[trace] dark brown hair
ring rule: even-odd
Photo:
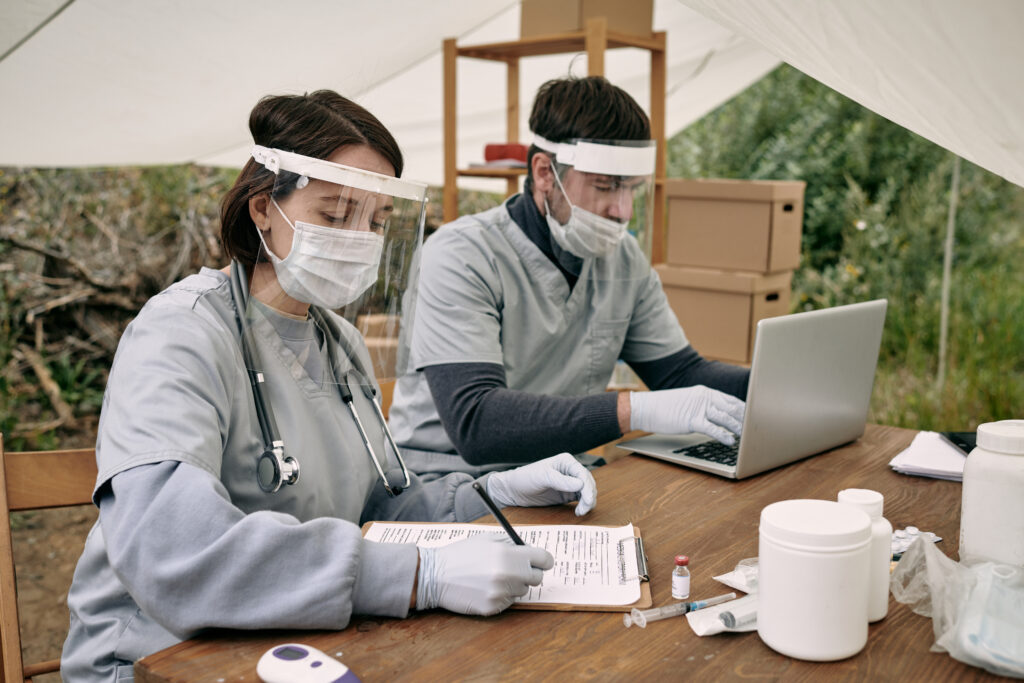
[[[250,113],[249,128],[255,144],[325,160],[341,147],[352,145],[367,145],[383,156],[394,168],[396,177],[400,177],[403,169],[403,157],[394,138],[381,122],[363,107],[331,90],[320,90],[304,95],[266,96],[259,101]],[[275,187],[275,175],[250,157],[221,203],[221,240],[227,255],[250,267],[256,262],[260,247],[257,231],[249,212],[249,199],[263,193],[270,193]]]
[[[649,118],[630,95],[601,76],[591,76],[583,78],[552,79],[544,83],[537,92],[529,120],[529,127],[532,132],[552,142],[563,142],[578,138],[605,140],[650,140]],[[528,153],[527,165],[531,170],[526,181],[526,193],[532,192],[532,159],[535,154],[544,151],[532,144]]]

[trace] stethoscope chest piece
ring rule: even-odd
[[[283,457],[283,443],[275,442],[274,447],[264,450],[257,463],[257,479],[261,490],[267,493],[275,493],[285,484],[290,485],[295,484],[299,477],[299,462],[292,457]]]

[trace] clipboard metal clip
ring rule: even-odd
[[[624,554],[625,550],[622,545],[628,543],[631,539],[633,542],[633,548],[636,554],[636,563],[638,574],[638,578],[643,582],[649,582],[649,573],[647,560],[642,538],[639,536],[635,536],[630,539],[621,539],[619,542],[619,554],[621,558]],[[628,577],[622,576],[624,580]]]

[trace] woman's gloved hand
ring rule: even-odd
[[[745,409],[745,403],[731,395],[700,385],[692,387],[645,392],[630,392],[630,429],[659,433],[674,434],[697,432],[705,434],[727,445],[735,445],[735,436],[741,433]]]
[[[562,453],[525,466],[502,472],[497,472],[489,475],[487,483],[487,493],[497,505],[502,507],[511,506],[529,507],[555,505],[580,500],[574,512],[578,516],[586,515],[596,504],[596,483],[590,472],[569,453]]]
[[[515,545],[503,534],[485,533],[449,545],[435,548],[419,548],[420,562],[416,609],[422,610],[440,607],[456,613],[479,615],[493,615],[509,607],[515,598],[526,594],[529,586],[540,585],[544,571],[553,567],[554,559],[550,553],[541,548]]]

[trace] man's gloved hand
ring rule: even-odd
[[[515,598],[526,594],[529,586],[540,585],[544,571],[553,567],[554,557],[542,548],[515,545],[503,534],[485,533],[445,546],[433,548],[419,548],[420,561],[416,608],[422,610],[438,607],[462,614],[487,615],[495,614],[509,607]]]
[[[745,408],[744,402],[732,396],[702,385],[691,387],[645,392],[630,392],[630,429],[652,432],[672,434],[700,432],[728,445],[733,445],[742,428]]]
[[[563,453],[525,466],[489,475],[487,483],[487,493],[497,505],[502,507],[511,506],[529,507],[561,504],[575,500],[580,501],[575,510],[577,516],[586,515],[596,504],[596,483],[590,472],[569,453]]]

